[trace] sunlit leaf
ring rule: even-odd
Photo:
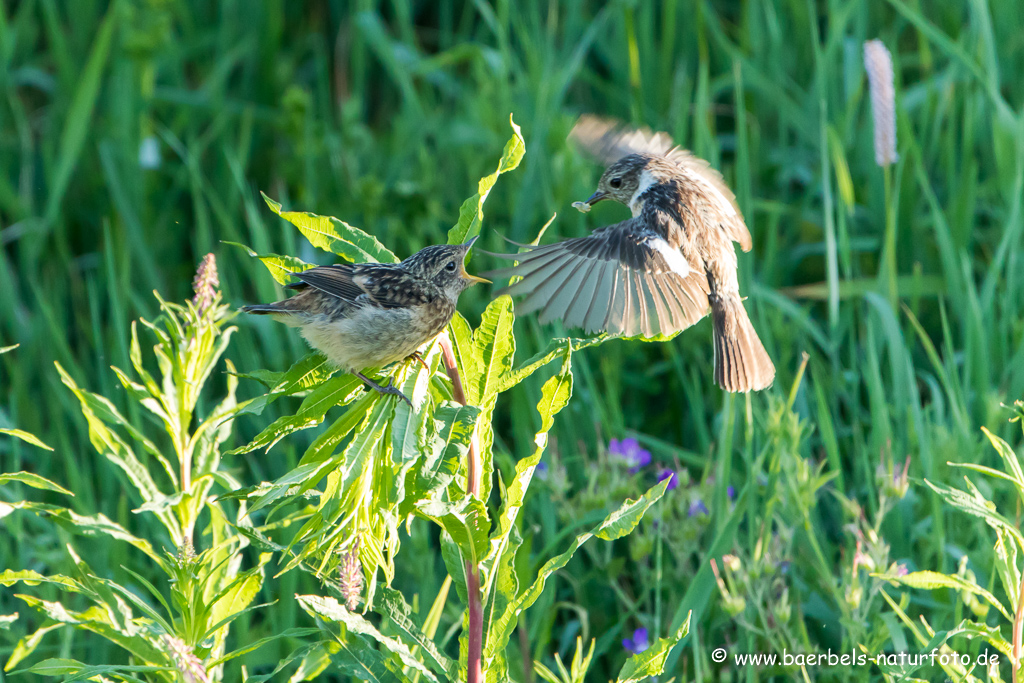
[[[351,262],[367,262],[395,263],[400,260],[375,238],[367,233],[333,217],[321,216],[307,212],[283,211],[281,205],[268,197],[265,193],[261,193],[264,199],[273,212],[296,226],[312,245],[325,251],[331,252]]]
[[[48,490],[64,494],[74,496],[72,492],[45,478],[33,473],[25,472],[17,472],[9,474],[0,474],[0,485],[10,481],[16,481],[37,489]]]
[[[513,130],[513,135],[506,144],[497,168],[495,172],[479,180],[477,194],[465,201],[460,209],[460,214],[458,222],[448,233],[448,244],[462,244],[480,232],[480,225],[483,218],[483,206],[499,175],[517,167],[525,154],[525,146],[520,127],[514,123],[510,115],[510,124]]]
[[[29,433],[19,429],[0,428],[0,434],[6,434],[20,439],[26,442],[49,451],[54,451],[51,447],[42,442],[39,438]]]

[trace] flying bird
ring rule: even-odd
[[[299,281],[286,286],[298,293],[288,299],[270,304],[246,306],[240,310],[253,314],[268,315],[285,324],[299,328],[306,341],[340,369],[351,373],[382,394],[396,395],[411,405],[411,401],[392,385],[381,386],[362,373],[368,368],[379,368],[415,355],[420,347],[440,333],[453,317],[459,295],[472,284],[490,281],[466,273],[465,258],[477,237],[461,245],[429,246],[397,264],[342,264],[316,267],[293,274]]]
[[[595,230],[591,235],[541,246],[524,245],[525,253],[497,255],[519,263],[485,275],[519,278],[500,292],[524,297],[519,313],[540,312],[541,323],[559,319],[567,326],[628,337],[652,338],[672,335],[693,325],[711,311],[713,321],[715,381],[726,391],[745,392],[767,388],[774,380],[775,368],[747,315],[739,289],[734,241],[746,252],[752,248],[751,236],[731,191],[709,163],[674,145],[668,134],[628,129],[614,122],[584,115],[569,135],[578,145],[607,166],[592,197],[573,205],[583,211],[608,198],[630,207],[631,219]]]

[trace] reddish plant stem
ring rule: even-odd
[[[480,683],[482,679],[483,613],[480,585],[479,567],[470,559],[465,560],[465,571],[467,586],[469,626],[467,637],[467,683]],[[467,404],[465,393],[448,333],[442,333],[439,340],[443,361],[447,372],[452,382],[452,392],[454,400],[463,405]],[[477,435],[474,427],[468,452],[467,473],[467,486],[466,490],[468,495],[480,496],[481,464]]]
[[[1014,622],[1012,632],[1012,679],[1013,683],[1020,683],[1019,675],[1022,652],[1022,631],[1024,631],[1024,574],[1022,574]]]

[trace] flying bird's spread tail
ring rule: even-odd
[[[712,313],[715,355],[714,374],[716,383],[727,391],[743,393],[765,389],[772,384],[775,376],[775,368],[751,322],[739,296],[735,295],[718,298],[712,295]]]

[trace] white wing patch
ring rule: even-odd
[[[670,269],[681,277],[686,278],[694,269],[678,249],[673,249],[667,241],[660,237],[650,235],[643,238],[643,243],[650,248],[660,253],[668,264]]]

